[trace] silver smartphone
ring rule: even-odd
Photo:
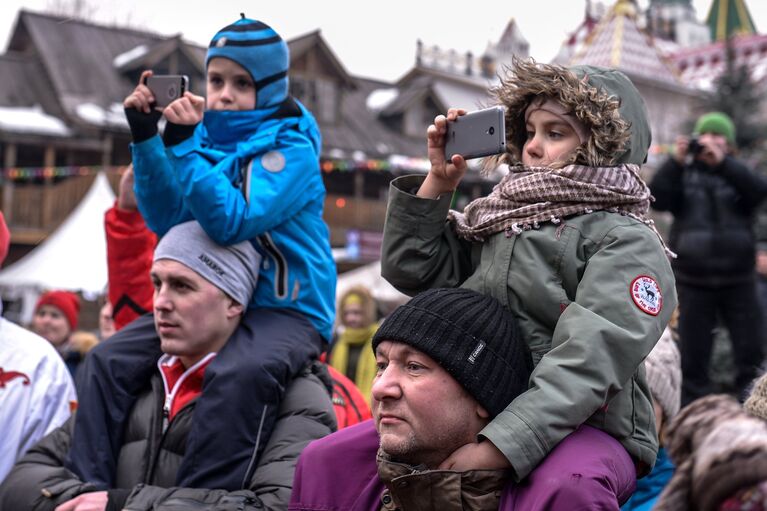
[[[157,107],[166,107],[174,100],[182,96],[189,86],[189,78],[185,75],[152,75],[146,79],[146,85],[152,92],[155,98]]]
[[[445,157],[449,160],[453,155],[458,154],[468,159],[502,153],[506,150],[506,138],[505,133],[504,110],[503,106],[497,106],[468,113],[448,123],[446,136]]]

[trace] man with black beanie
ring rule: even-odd
[[[290,510],[317,509],[435,509],[444,504],[446,510],[462,504],[464,509],[498,509],[506,491],[510,490],[508,472],[503,470],[460,471],[438,470],[440,463],[459,447],[475,441],[480,430],[512,400],[527,389],[532,363],[530,354],[511,312],[493,298],[467,289],[432,289],[420,294],[394,311],[382,324],[372,340],[378,367],[372,390],[372,404],[374,419],[346,429],[312,443],[302,452],[296,472]]]

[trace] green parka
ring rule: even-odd
[[[494,296],[514,312],[532,352],[535,366],[527,391],[518,397],[479,434],[493,442],[510,461],[516,480],[524,478],[566,436],[583,423],[599,428],[618,439],[637,463],[641,476],[653,467],[658,447],[652,404],[642,362],[658,340],[677,303],[673,275],[664,248],[656,232],[634,217],[603,211],[568,217],[557,224],[546,223],[517,235],[496,233],[480,244],[459,239],[446,219],[452,197],[445,195],[435,200],[415,196],[424,176],[405,176],[391,182],[382,253],[382,275],[397,288],[411,295],[432,287],[465,287]],[[520,119],[533,96],[546,93],[574,111],[591,129],[591,138],[575,154],[576,163],[595,165],[644,162],[651,138],[642,99],[628,79],[619,72],[590,67],[573,68],[574,80],[529,80],[532,85],[498,95],[506,108],[506,125],[510,151],[500,160],[512,164],[521,152]],[[662,298],[660,310],[647,312],[633,299],[632,287],[639,276],[653,279]],[[623,143],[623,150],[605,156],[603,149]],[[589,94],[588,85],[608,94]],[[616,110],[625,122],[615,124]],[[606,98],[613,95],[614,112]]]

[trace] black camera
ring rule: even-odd
[[[690,139],[688,146],[688,153],[694,156],[696,156],[700,154],[704,147],[696,136]]]

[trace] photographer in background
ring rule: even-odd
[[[695,125],[693,139],[681,136],[677,138],[675,154],[659,170],[650,184],[650,189],[656,200],[652,205],[654,209],[671,212],[674,216],[668,244],[678,257],[672,261],[679,295],[679,330],[682,360],[682,406],[712,392],[708,374],[713,344],[713,330],[719,317],[728,330],[732,344],[736,370],[735,385],[740,398],[748,383],[753,380],[764,357],[762,345],[762,322],[756,288],[755,259],[756,246],[753,225],[756,208],[767,196],[767,180],[750,169],[733,155],[735,148],[735,126],[725,113],[711,112],[700,117]]]

